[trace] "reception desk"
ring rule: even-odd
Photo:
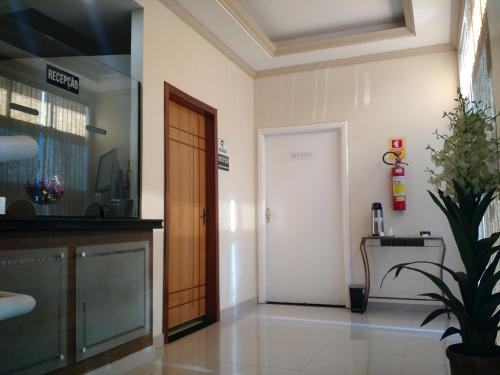
[[[81,373],[109,363],[152,344],[152,229],[163,227],[160,220],[60,218],[47,218],[28,220],[14,220],[0,219],[0,291],[29,295],[35,299],[36,305],[32,311],[26,314],[0,321],[0,373],[33,374],[53,372],[70,374]]]

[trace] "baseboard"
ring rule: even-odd
[[[434,303],[434,304],[430,301],[421,302],[417,303],[413,302],[411,303],[393,302],[389,302],[386,300],[376,300],[370,299],[368,303],[368,310],[371,309],[394,310],[410,312],[430,312],[443,305]]]
[[[238,304],[228,307],[220,311],[220,317],[221,321],[230,318],[232,318],[241,313],[251,308],[256,306],[258,304],[257,299],[257,297],[255,297],[242,302]]]
[[[164,335],[163,333],[154,337],[153,338],[153,346],[155,349],[159,349],[163,347],[164,345]]]
[[[267,304],[279,305],[292,306],[316,307],[337,308],[341,308],[345,309],[347,307],[344,305],[336,305],[324,304],[304,303],[285,302],[267,301]]]
[[[168,342],[171,343],[177,340],[189,335],[206,327],[207,327],[215,322],[209,322],[205,319],[204,319],[199,322],[187,328],[181,330],[176,333],[170,334],[169,334],[168,338]]]

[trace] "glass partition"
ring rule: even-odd
[[[99,216],[102,212],[105,217],[138,217],[139,197],[138,193],[139,157],[139,83],[128,76],[111,68],[95,58],[85,56],[45,35],[2,16],[0,29],[0,196],[6,197],[8,205],[15,201],[24,200],[29,201],[38,216]],[[130,57],[120,55],[107,58],[125,60]]]

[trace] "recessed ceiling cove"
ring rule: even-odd
[[[457,17],[458,0],[241,0],[160,0],[167,6],[202,34],[211,34],[207,39],[221,41],[220,50],[228,49],[234,56],[233,61],[241,60],[240,66],[245,65],[255,72],[268,71],[287,67],[333,61],[345,61],[349,59],[434,47],[441,50],[454,48],[450,44],[453,38],[454,22]]]
[[[341,34],[353,34],[362,32],[367,29],[385,29],[401,27],[405,25],[402,0],[318,0],[314,1],[294,0],[237,0],[237,2],[264,32],[272,42],[276,43],[295,39],[316,37],[324,35]]]

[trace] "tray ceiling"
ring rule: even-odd
[[[456,28],[459,0],[296,0],[160,0],[250,74],[265,75],[291,68],[334,63],[362,62],[364,57],[368,60],[385,56],[407,55],[432,51],[450,50],[455,48]]]
[[[237,2],[256,23],[269,38],[272,42],[276,42],[341,32],[352,32],[360,29],[374,27],[398,27],[404,25],[404,19],[403,8],[401,0],[373,0],[369,1],[363,0],[318,0],[314,1],[292,0],[237,0]]]

